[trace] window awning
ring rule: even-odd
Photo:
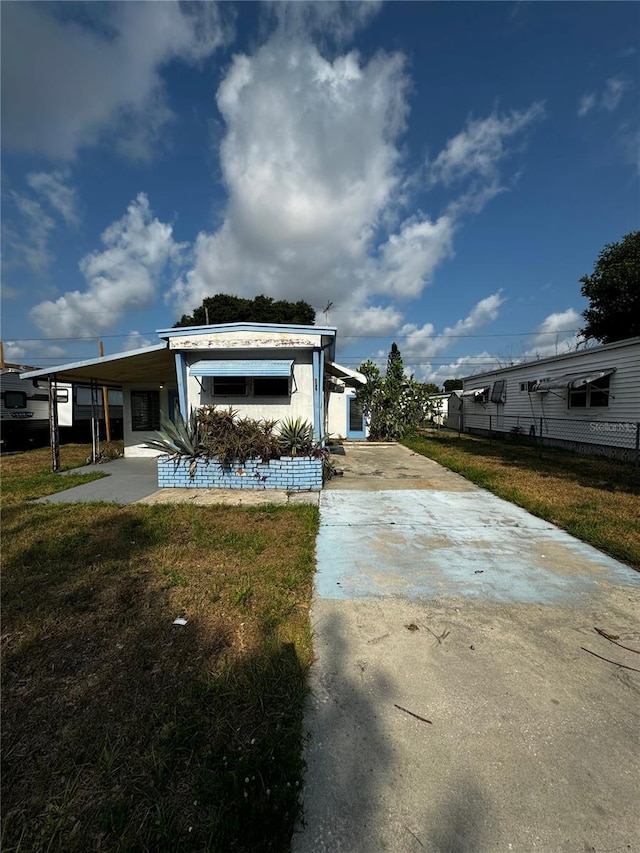
[[[537,382],[534,388],[535,392],[543,392],[568,388],[575,389],[585,386],[615,372],[615,368],[610,368],[605,370],[595,371],[591,371],[579,374],[566,374],[556,377],[548,379],[544,379]]]
[[[460,397],[478,397],[488,392],[489,388],[487,387],[481,387],[483,388],[478,388],[466,390],[461,392]]]
[[[352,387],[358,387],[367,383],[367,380],[365,376],[359,372],[333,362],[327,362],[326,367],[327,373],[342,380],[345,385]]]
[[[268,377],[290,377],[293,370],[293,360],[214,360],[210,359],[197,361],[189,366],[189,375],[199,377],[229,377],[233,376]]]

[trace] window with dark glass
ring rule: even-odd
[[[289,396],[289,377],[253,377],[253,395],[257,397],[260,396]]]
[[[131,421],[132,431],[145,431],[158,430],[160,427],[160,391],[152,390],[146,391],[131,391]]]
[[[569,396],[569,408],[591,408],[608,407],[609,403],[609,398],[610,374],[576,389],[570,389]]]
[[[68,402],[69,398],[69,390],[66,388],[54,388],[54,396],[57,402],[61,403]]]
[[[212,392],[214,396],[247,396],[247,381],[246,377],[238,376],[234,377],[230,376],[225,376],[221,377],[212,377]]]
[[[5,399],[5,407],[8,409],[26,409],[27,405],[27,396],[25,392],[21,391],[11,391],[7,390],[4,395]]]

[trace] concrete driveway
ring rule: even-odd
[[[493,851],[543,851],[549,853],[640,851],[640,656],[619,645],[640,649],[640,575],[555,528],[402,447],[347,446],[338,464],[346,472],[322,493],[316,586],[312,614],[316,655],[308,715],[307,777],[304,792],[306,826],[294,837],[293,853],[403,851],[438,853]],[[614,642],[595,632],[596,627],[617,638]]]

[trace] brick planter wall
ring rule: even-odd
[[[283,457],[266,463],[259,460],[249,460],[245,463],[222,466],[214,460],[207,462],[199,459],[195,475],[192,479],[189,474],[189,462],[185,460],[174,461],[166,457],[158,457],[158,488],[230,488],[259,490],[274,489],[293,491],[318,490],[322,488],[322,460],[310,457]]]

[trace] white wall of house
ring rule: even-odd
[[[476,388],[491,388],[495,382],[503,379],[506,383],[505,403],[484,402],[468,397],[464,397],[464,429],[487,429],[488,415],[492,415],[492,429],[509,431],[514,426],[514,418],[519,418],[527,433],[530,425],[538,427],[542,418],[543,434],[571,439],[569,426],[554,422],[554,419],[570,419],[584,422],[580,440],[600,444],[619,445],[620,441],[616,431],[598,427],[598,422],[640,422],[640,338],[574,352],[561,356],[476,375],[464,380],[464,391]],[[565,387],[544,393],[528,390],[527,383],[591,371],[612,369],[616,371],[610,375],[608,402],[607,406],[571,407],[569,389]]]
[[[344,390],[341,394],[334,391],[328,394],[327,409],[327,420],[326,427],[327,433],[330,438],[346,438],[347,434],[348,402],[348,397],[354,394],[353,390],[343,386]],[[336,381],[337,386],[342,384]]]
[[[312,424],[314,416],[312,351],[308,350],[278,350],[260,349],[257,355],[255,350],[251,351],[234,350],[230,355],[228,351],[188,353],[187,364],[203,360],[247,359],[251,360],[268,359],[294,359],[293,374],[290,396],[275,397],[245,396],[216,396],[212,395],[213,383],[210,377],[187,376],[187,398],[189,408],[198,408],[205,405],[215,405],[220,408],[232,408],[242,416],[258,419],[283,420],[300,417]]]

